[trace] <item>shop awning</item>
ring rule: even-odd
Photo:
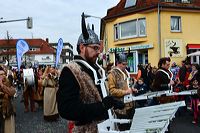
[[[186,56],[190,56],[188,57],[192,56],[200,56],[200,51],[196,51],[198,52],[191,53]]]
[[[200,44],[187,44],[187,49],[200,49]]]

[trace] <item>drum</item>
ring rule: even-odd
[[[27,69],[23,69],[23,79],[25,84],[25,80],[27,80],[27,84],[30,86],[34,86],[35,85],[35,81],[33,69],[31,68]]]

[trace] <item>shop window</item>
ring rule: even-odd
[[[199,64],[200,62],[200,56],[191,56],[190,59],[192,64],[196,63]],[[198,49],[189,49],[188,51],[188,55],[189,54],[199,51]]]
[[[199,58],[199,63],[197,64],[200,64],[200,55]]]
[[[136,4],[136,0],[126,0],[125,7],[126,8],[133,6],[137,5]]]
[[[148,54],[146,52],[145,57],[145,64],[148,64]]]
[[[137,51],[134,51],[130,54],[129,55],[127,58],[128,62],[127,60],[128,64],[128,69],[130,73],[137,73],[137,63],[138,65],[137,58]]]
[[[181,32],[181,17],[179,16],[171,16],[171,31],[174,32]]]
[[[143,61],[143,54],[139,53],[138,54],[138,63],[140,64],[144,64]]]

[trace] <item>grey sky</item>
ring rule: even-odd
[[[49,38],[49,42],[57,42],[59,38],[63,38],[64,42],[68,42],[72,44],[76,44],[77,39],[81,32],[80,19],[81,21],[81,13],[85,11],[85,14],[89,14],[94,16],[103,17],[105,16],[108,9],[116,5],[120,0],[0,0],[0,6],[1,4],[0,13],[0,18],[3,17],[3,20],[7,20],[20,19],[27,18],[28,16],[33,18],[33,29],[26,29],[26,21],[18,22],[4,23],[0,23],[0,39],[6,39],[6,32],[8,31],[10,36],[14,39],[25,38],[40,38],[44,39]],[[95,31],[99,36],[100,19],[91,18],[87,18],[87,22],[95,24]]]

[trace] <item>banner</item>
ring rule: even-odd
[[[60,58],[60,55],[62,51],[63,47],[63,41],[61,37],[58,41],[57,51],[56,52],[56,56],[55,67],[57,68],[58,63]]]
[[[21,61],[22,63],[21,59],[22,61],[22,56],[29,50],[29,46],[25,40],[21,39],[17,41],[16,46],[16,53],[17,61],[18,71],[20,71]]]

